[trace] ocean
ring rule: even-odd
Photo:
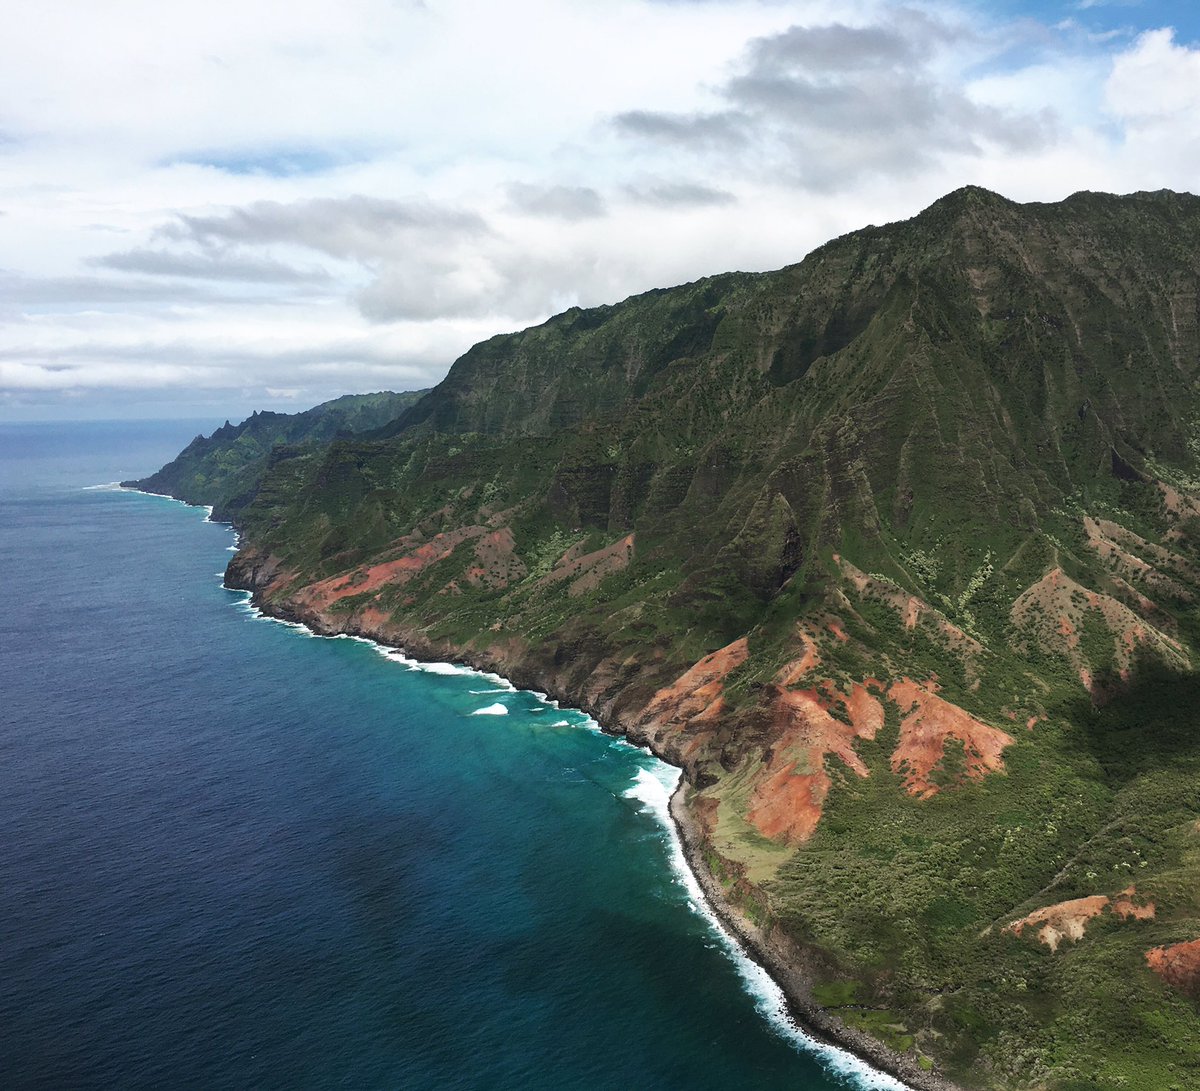
[[[101,485],[154,471],[211,422],[0,424],[0,1084],[6,1088],[788,1088],[792,1091],[899,1087],[841,1052],[812,1042],[782,1015],[778,990],[715,924],[685,868],[664,809],[677,772],[600,730],[584,715],[452,664],[419,665],[362,640],[321,638],[257,616],[244,595],[221,587],[234,535],[194,507]]]

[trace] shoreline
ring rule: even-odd
[[[258,587],[229,585],[228,573],[242,550],[242,534],[232,521],[213,519],[213,507],[121,484],[119,490],[139,493],[206,511],[205,522],[227,525],[234,536],[234,555],[222,577],[221,588],[250,595],[247,602],[263,618],[301,628],[313,636],[326,638],[349,637],[394,650],[415,662],[460,664],[480,674],[500,678],[515,690],[524,690],[588,715],[601,732],[643,750],[680,773],[675,789],[671,791],[666,810],[669,837],[677,841],[683,863],[698,888],[712,923],[751,963],[761,968],[782,995],[785,1016],[812,1046],[835,1050],[846,1058],[842,1065],[831,1057],[820,1058],[839,1077],[857,1078],[864,1086],[892,1091],[963,1091],[940,1074],[922,1069],[914,1056],[899,1053],[864,1032],[848,1026],[812,1000],[810,981],[803,973],[801,951],[775,931],[767,933],[730,901],[705,862],[703,841],[685,802],[691,786],[682,767],[645,740],[608,724],[585,703],[537,679],[511,677],[501,670],[502,664],[482,654],[459,652],[453,663],[419,640],[402,644],[379,633],[350,626],[335,628],[282,606],[263,602]],[[867,1071],[850,1071],[853,1062],[862,1065]]]
[[[923,1070],[912,1055],[900,1054],[863,1031],[850,1027],[811,999],[811,984],[800,965],[805,961],[800,950],[775,931],[765,931],[729,900],[704,860],[704,846],[684,799],[690,786],[683,776],[671,796],[669,810],[688,868],[696,880],[713,915],[753,962],[761,966],[782,992],[791,1019],[809,1037],[821,1044],[838,1049],[910,1091],[962,1091],[961,1087],[935,1072]]]

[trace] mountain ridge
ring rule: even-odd
[[[152,476],[136,482],[122,482],[152,492],[162,492],[191,503],[212,505],[216,519],[227,520],[258,491],[262,478],[272,461],[298,454],[306,444],[329,442],[338,436],[373,431],[397,416],[423,395],[424,391],[398,393],[387,391],[368,394],[347,394],[294,414],[258,410],[236,426],[227,421],[209,436],[198,435],[177,457]]]
[[[726,274],[557,317],[469,349],[438,386],[387,425],[272,464],[235,518],[244,540],[226,579],[254,592],[259,605],[327,632],[356,631],[434,658],[460,657],[582,706],[686,771],[679,803],[696,833],[694,851],[727,903],[809,969],[798,1004],[868,1052],[921,1087],[945,1077],[966,1088],[1169,1086],[1178,1073],[1200,1074],[1200,1021],[1180,951],[1200,935],[1200,752],[1180,711],[1194,697],[1200,558],[1200,198],[1182,194],[1077,195],[1055,204],[1024,205],[966,186],[907,221],[850,232],[778,272]],[[1016,923],[1039,913],[1070,941],[1052,946]]]

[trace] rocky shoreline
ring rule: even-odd
[[[704,859],[704,837],[687,806],[686,797],[691,787],[685,771],[668,807],[688,866],[695,876],[714,915],[781,988],[793,1018],[809,1035],[847,1051],[871,1066],[908,1084],[915,1091],[961,1091],[960,1086],[920,1066],[915,1056],[899,1053],[862,1031],[853,1028],[813,1001],[810,976],[804,970],[813,960],[778,929],[762,930],[728,897]],[[229,560],[224,587],[251,593],[253,605],[268,617],[303,625],[318,635],[333,636],[343,634],[363,637],[401,650],[416,659],[432,662],[451,660],[504,677],[519,688],[542,693],[559,702],[583,710],[595,718],[605,732],[647,748],[662,761],[681,768],[679,756],[664,752],[640,732],[627,730],[620,717],[609,716],[612,709],[571,691],[498,653],[472,651],[432,642],[415,630],[362,624],[351,614],[333,619],[321,613],[266,600],[262,593],[277,574],[269,562],[243,547]]]
[[[756,962],[765,968],[784,993],[792,1018],[811,1036],[844,1049],[874,1067],[905,1082],[916,1091],[961,1091],[960,1087],[936,1073],[922,1069],[913,1056],[898,1053],[864,1032],[852,1028],[813,1001],[810,980],[803,969],[808,959],[805,953],[776,929],[764,930],[728,898],[705,861],[702,835],[687,806],[686,796],[691,786],[682,778],[670,801],[670,814],[680,839],[688,866],[696,877],[714,914]]]

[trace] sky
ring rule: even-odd
[[[827,239],[868,224],[906,218],[961,184],[980,184],[1017,200],[1057,200],[1079,190],[1200,189],[1200,5],[1170,0],[835,0],[292,0],[0,1],[0,420],[244,416],[254,409],[298,410],[342,393],[432,386],[473,342],[534,324],[573,305],[587,306],[733,269],[766,270],[795,262]]]

